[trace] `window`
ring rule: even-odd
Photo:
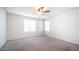
[[[24,32],[31,32],[36,31],[36,21],[34,20],[24,20]]]
[[[45,31],[50,31],[50,24],[48,20],[45,20]]]

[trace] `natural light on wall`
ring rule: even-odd
[[[24,20],[24,32],[32,32],[36,31],[36,21],[34,20]]]
[[[47,20],[45,20],[45,31],[50,31],[50,22]]]

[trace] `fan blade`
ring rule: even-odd
[[[47,11],[43,11],[46,12],[50,12],[48,9]]]

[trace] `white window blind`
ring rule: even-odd
[[[45,31],[50,31],[50,24],[48,20],[45,20]]]
[[[31,32],[36,31],[36,21],[34,20],[24,20],[24,32]]]

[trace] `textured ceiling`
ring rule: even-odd
[[[48,13],[46,13],[40,16],[35,12],[34,7],[5,7],[4,10],[5,8],[6,12],[15,14],[24,16],[37,18],[44,19],[46,19],[52,17],[53,14],[53,16],[57,15],[67,12],[74,10],[75,10],[79,9],[78,7],[49,7],[47,8],[51,11]]]

